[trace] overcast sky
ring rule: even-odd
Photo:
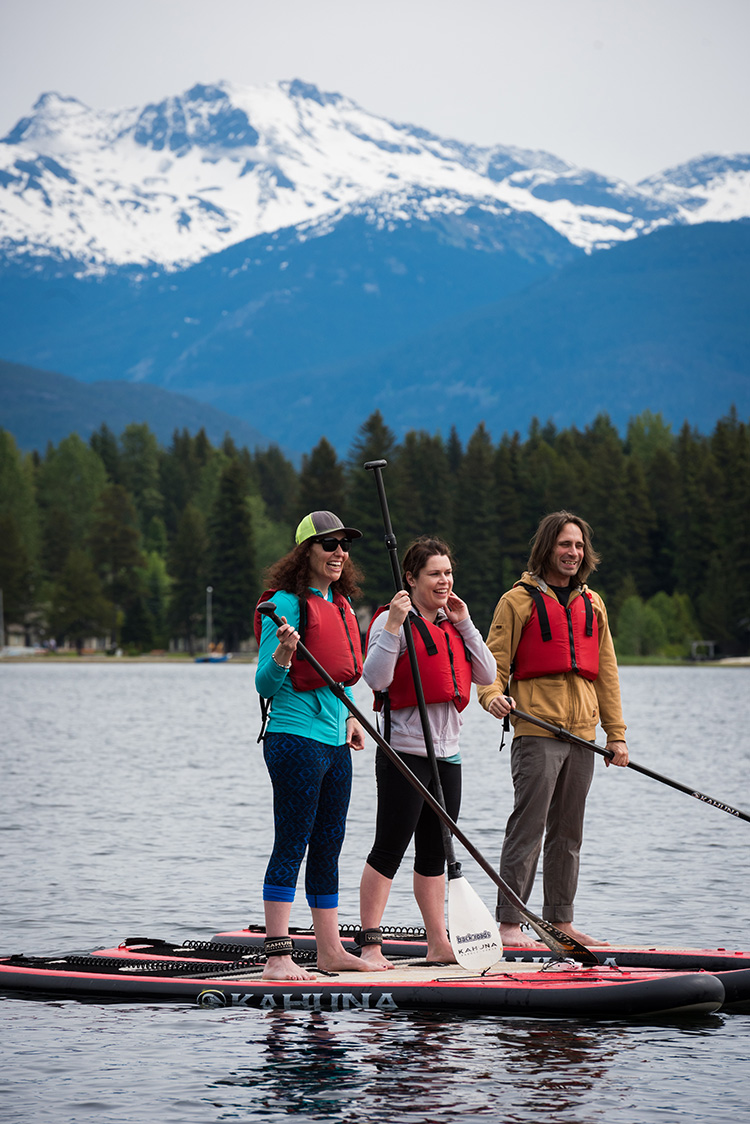
[[[350,96],[368,111],[466,141],[544,149],[580,165],[632,182],[707,152],[750,152],[750,0],[374,0],[35,0],[0,0],[0,137],[26,114],[41,93],[52,89],[97,108],[135,106],[183,92],[196,82],[230,81],[247,86],[296,77]]]

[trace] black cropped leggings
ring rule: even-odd
[[[405,778],[379,747],[376,754],[377,807],[375,841],[367,860],[368,864],[385,877],[393,879],[413,836],[415,843],[414,871],[425,877],[438,876],[445,870],[445,858],[440,821],[411,783]],[[461,765],[438,759],[438,769],[447,811],[453,820],[457,820],[461,801]],[[406,753],[398,755],[429,791],[434,794],[434,785],[431,766],[428,758]]]

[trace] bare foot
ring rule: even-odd
[[[380,945],[367,945],[362,947],[360,958],[362,962],[362,965],[366,965],[368,969],[375,970],[385,970],[392,969],[396,966],[384,956]]]
[[[551,922],[556,928],[581,944],[589,946],[606,946],[609,942],[603,940],[599,940],[574,928],[573,923],[567,923]]]
[[[501,943],[504,947],[540,949],[547,947],[530,935],[524,933],[519,925],[500,923],[499,928]]]
[[[366,962],[361,958],[345,951],[342,944],[339,949],[334,949],[331,953],[323,955],[318,949],[317,965],[319,969],[328,972],[384,970],[388,967],[393,967],[386,962],[381,965]]]
[[[436,964],[453,964],[457,963],[456,956],[450,943],[447,940],[431,946],[428,942],[428,947],[426,955],[426,959],[429,963]]]
[[[313,980],[317,978],[295,963],[290,956],[275,956],[268,959],[262,974],[262,979],[279,981],[308,980]]]

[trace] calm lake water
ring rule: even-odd
[[[750,1015],[719,1015],[652,1025],[411,1014],[214,1011],[182,1006],[104,1005],[0,999],[0,1118],[13,1122],[97,1124],[240,1121],[268,1124],[296,1115],[312,1120],[350,1122],[553,1121],[557,1124],[657,1124],[750,1120],[747,1093]],[[0,665],[0,754],[2,761],[0,952],[47,954],[109,946],[129,935],[197,940],[263,918],[260,888],[271,839],[270,789],[257,740],[259,720],[252,665],[107,664]],[[576,920],[587,930],[613,941],[750,948],[749,824],[629,770],[606,769],[600,757],[589,801]],[[703,667],[692,669],[622,669],[621,677],[632,760],[738,808],[750,811],[750,669]],[[472,701],[465,722],[463,829],[480,851],[496,862],[512,798],[508,748],[498,755],[500,727]],[[341,919],[358,921],[358,880],[371,840],[374,807],[373,744],[355,759],[355,786],[342,865]],[[397,879],[384,923],[419,924],[407,863]],[[487,876],[466,855],[463,873],[492,908],[496,891]],[[299,891],[291,921],[306,926],[310,914]],[[358,703],[370,713],[367,691],[358,688]],[[540,891],[529,906],[541,913]]]

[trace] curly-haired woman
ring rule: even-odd
[[[361,575],[349,557],[352,540],[362,537],[360,531],[346,526],[330,511],[308,513],[296,529],[295,548],[270,568],[264,601],[272,597],[282,624],[278,628],[268,616],[256,617],[259,652],[255,683],[261,697],[271,701],[264,736],[264,757],[273,787],[275,838],[263,885],[267,962],[263,978],[279,980],[314,978],[292,960],[293,945],[289,937],[289,920],[301,863],[307,852],[305,886],[317,942],[318,966],[323,971],[361,970],[369,966],[343,948],[338,929],[338,861],[343,841],[352,780],[351,751],[364,748],[364,734],[359,723],[296,649],[301,636],[305,646],[337,682],[349,687],[361,677],[362,663],[359,625],[349,598],[357,594]]]

